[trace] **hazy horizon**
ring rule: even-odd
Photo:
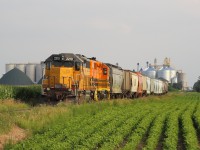
[[[5,73],[5,64],[10,63],[38,63],[44,60],[52,54],[61,53],[69,53],[82,54],[88,57],[96,57],[99,61],[112,63],[114,64],[118,63],[122,68],[131,70],[137,68],[138,61],[144,69],[147,61],[153,63],[156,57],[159,64],[163,64],[164,57],[169,57],[174,68],[187,73],[188,85],[192,87],[200,75],[200,70],[197,68],[200,63],[199,54],[200,44],[199,40],[200,32],[200,0],[172,0],[164,1],[154,0],[150,1],[140,0],[100,0],[58,0],[60,1],[45,0],[41,1],[37,0],[0,0],[0,52],[1,56],[0,63],[0,76]]]

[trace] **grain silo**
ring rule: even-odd
[[[169,71],[170,69],[170,74],[171,82],[173,80],[175,83],[177,75],[177,71],[171,67],[168,67]],[[177,82],[176,81],[176,83],[177,83]]]
[[[171,72],[169,68],[165,66],[162,67],[162,68],[157,71],[157,77],[160,78],[167,80],[170,84],[171,82]]]
[[[26,74],[32,81],[33,82],[35,83],[36,70],[35,72],[36,68],[35,70],[36,66],[36,64],[30,63],[29,62],[26,66]]]
[[[10,64],[6,64],[6,73],[15,68],[15,64],[11,63]]]
[[[142,71],[142,73],[151,78],[156,78],[156,71],[154,67],[150,66],[147,68],[143,70],[145,71]]]
[[[36,64],[36,76],[35,80],[36,78],[35,82],[38,83],[42,77],[43,75],[43,65],[41,64]]]
[[[171,78],[171,83],[173,83],[171,84],[178,83],[177,78],[177,76],[173,78]]]
[[[178,83],[181,83],[186,82],[186,74],[181,72],[178,72]]]
[[[17,68],[23,72],[25,73],[25,70],[26,64],[16,64],[16,68]]]

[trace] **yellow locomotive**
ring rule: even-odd
[[[88,58],[83,55],[78,54],[66,53],[59,54],[54,54],[45,60],[45,69],[44,78],[42,82],[42,93],[52,99],[61,100],[68,98],[74,98],[79,99],[82,97],[87,97],[94,100],[102,99],[104,98],[109,99],[110,92],[109,77],[109,67],[103,63],[99,61],[97,61],[95,57],[91,58]]]

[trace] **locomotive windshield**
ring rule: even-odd
[[[49,70],[53,64],[54,67],[74,67],[74,61],[54,61],[52,62],[46,62],[46,69],[48,69]]]

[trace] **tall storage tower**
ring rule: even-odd
[[[6,73],[15,68],[15,64],[11,63],[10,64],[6,64]]]
[[[25,73],[26,64],[16,64],[16,68],[20,70]]]
[[[35,79],[36,74],[35,67],[36,69],[36,64],[30,63],[26,65],[26,74],[32,81],[33,82],[35,83],[35,81],[36,77]]]
[[[36,64],[36,75],[35,82],[38,83],[39,82],[43,75],[43,64],[42,63],[40,64]]]

